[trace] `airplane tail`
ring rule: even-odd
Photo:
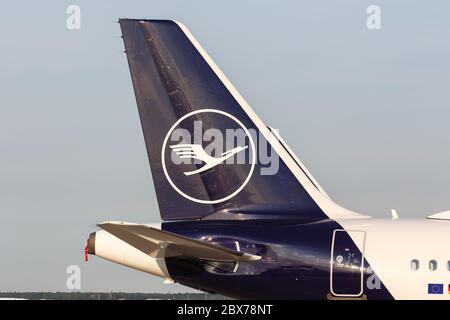
[[[119,19],[121,28],[155,187],[161,216],[163,220],[276,218],[282,216],[317,220],[327,218],[360,216],[339,206],[332,201],[281,138],[277,132],[264,124],[183,24],[174,21],[156,20]]]

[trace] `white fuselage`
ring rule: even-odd
[[[425,219],[416,220],[402,219],[397,220],[379,219],[344,219],[338,221],[345,230],[365,231],[366,235],[365,246],[359,248],[377,275],[395,299],[450,299],[448,290],[450,283],[450,241],[447,237],[450,233],[450,221]],[[428,284],[443,284],[443,294],[428,294]]]

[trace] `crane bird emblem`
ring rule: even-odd
[[[220,157],[213,157],[207,154],[207,153],[200,144],[178,144],[176,145],[171,145],[170,148],[182,159],[196,159],[201,161],[205,164],[198,169],[191,171],[185,172],[183,173],[187,176],[203,172],[216,166],[222,163],[227,160],[227,159],[244,150],[249,146],[239,146],[223,153],[222,153]]]

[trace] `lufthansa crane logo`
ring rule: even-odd
[[[256,162],[256,150],[254,141],[249,131],[239,119],[229,113],[215,109],[202,109],[188,113],[176,121],[169,130],[162,145],[161,156],[162,169],[166,178],[175,191],[188,200],[203,204],[214,204],[226,201],[234,197],[244,188],[251,178]],[[208,139],[222,141],[225,146],[223,152],[215,150],[216,154],[212,155],[208,147],[204,147],[202,141],[194,141],[173,143],[173,137],[179,127],[189,127],[190,131],[194,131],[194,122],[206,123],[209,127],[211,123],[219,123],[222,128],[209,128],[207,129],[223,136]],[[223,134],[224,131],[233,130],[243,133],[244,138],[236,139],[231,139],[234,145],[225,142],[229,134]],[[223,171],[213,173],[206,182],[201,179],[201,174],[207,174],[220,165]],[[211,192],[201,192],[203,185],[207,189],[214,189],[215,198],[211,199]],[[174,155],[180,162],[178,163],[168,163]],[[240,156],[247,161],[237,162],[232,160]],[[247,150],[248,158],[244,156]],[[225,125],[233,128],[224,128]],[[242,166],[239,170],[236,166]],[[234,141],[238,140],[237,145]],[[215,122],[210,120],[214,118]],[[204,121],[197,120],[204,119]]]
[[[178,156],[182,159],[196,159],[201,160],[204,164],[201,168],[187,172],[183,172],[187,176],[203,172],[216,166],[221,163],[222,163],[239,152],[245,150],[247,146],[243,147],[239,146],[223,153],[222,153],[220,157],[213,157],[207,154],[206,152],[200,144],[180,144],[176,145],[172,145],[170,146]]]

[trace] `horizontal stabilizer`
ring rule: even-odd
[[[155,258],[164,258],[180,256],[186,256],[203,260],[221,262],[230,262],[259,261],[261,257],[226,248],[221,246],[207,243],[203,241],[186,237],[144,225],[121,222],[107,222],[96,225],[139,250]]]
[[[437,213],[427,216],[427,219],[438,220],[446,220],[450,221],[450,211],[445,211]]]

